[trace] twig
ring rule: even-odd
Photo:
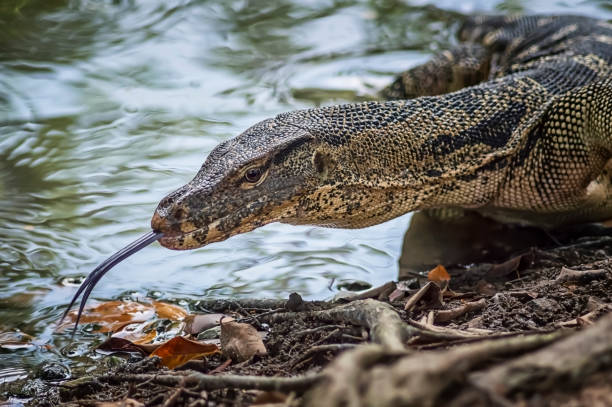
[[[141,382],[149,380],[153,377],[153,382],[160,385],[169,386],[175,386],[184,382],[188,386],[198,386],[198,390],[215,390],[225,388],[233,388],[246,390],[250,389],[270,391],[288,391],[303,392],[319,381],[323,377],[319,374],[314,374],[285,378],[287,377],[271,377],[249,376],[225,375],[219,376],[207,375],[196,372],[190,374],[185,376],[173,374],[154,375],[148,374],[127,374],[105,375],[98,378],[99,381],[112,383],[133,382]]]
[[[385,300],[388,295],[395,290],[396,286],[395,282],[391,281],[386,283],[382,285],[371,289],[364,292],[347,298],[343,298],[342,301],[347,302],[359,300],[370,299],[370,298],[374,299]]]
[[[227,360],[217,367],[209,372],[208,373],[209,375],[213,375],[221,372],[231,365],[232,361],[232,359],[227,359]]]
[[[477,311],[484,309],[486,305],[486,299],[482,299],[477,301],[471,302],[467,302],[455,308],[447,310],[440,310],[435,313],[434,322],[446,322],[452,320],[465,314],[470,312]]]
[[[576,327],[585,325],[589,325],[593,324],[595,319],[603,313],[612,311],[612,306],[609,304],[601,304],[593,310],[584,315],[580,316],[568,321],[561,322],[556,324],[556,326],[563,327]]]
[[[310,358],[317,353],[334,351],[335,352],[341,351],[353,348],[357,345],[353,344],[327,344],[325,345],[313,346],[306,352],[296,360],[292,362],[291,367],[292,369],[296,369],[301,363]]]
[[[344,325],[323,325],[318,327],[304,330],[296,332],[295,335],[298,337],[300,337],[318,332],[322,330],[331,329],[343,329],[347,327]]]
[[[564,267],[563,266],[558,276],[553,282],[560,283],[573,282],[584,281],[588,281],[605,277],[608,273],[610,272],[604,269],[586,270],[575,270]]]
[[[461,330],[445,327],[436,326],[429,324],[423,324],[408,318],[406,322],[415,332],[412,336],[417,336],[439,340],[453,340],[469,338],[479,337],[483,336],[476,334]]]
[[[408,299],[405,304],[404,310],[409,311],[427,294],[432,290],[437,290],[440,297],[440,303],[441,301],[441,296],[439,288],[436,284],[431,281],[429,281]]]
[[[612,241],[612,237],[606,236],[602,236],[595,239],[571,244],[554,248],[553,251],[561,251],[571,249],[583,248],[604,247],[608,246]]]
[[[242,312],[247,315],[246,316],[240,319],[252,318],[252,319],[259,330],[263,330],[262,325],[258,318],[257,319],[257,315],[252,315],[245,309],[243,308],[241,304],[236,302],[232,300],[238,308]]]
[[[181,394],[183,390],[183,386],[176,388],[163,404],[162,407],[171,407],[175,405]]]
[[[252,315],[238,319],[237,323],[238,322],[248,322],[252,320],[256,320],[260,326],[262,324],[258,321],[258,317],[259,318],[277,313],[285,311],[285,309],[283,308],[279,308],[277,309],[273,309],[256,315]]]
[[[327,335],[315,342],[310,346],[317,346],[324,343],[325,342],[335,336],[341,333],[341,329],[335,329]]]

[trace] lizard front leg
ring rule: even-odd
[[[549,225],[607,220],[612,218],[612,80],[606,79],[569,92],[555,101],[543,116],[539,126],[528,135],[521,149],[514,158],[499,194],[491,208],[486,208],[482,211],[505,220],[521,218],[529,222]]]

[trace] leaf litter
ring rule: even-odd
[[[430,279],[421,289],[403,281],[396,284],[391,296],[401,319],[415,327],[435,328],[433,338],[407,342],[416,354],[428,355],[429,349],[444,349],[450,344],[459,349],[463,341],[472,341],[484,335],[512,334],[554,329],[559,326],[569,329],[579,329],[595,323],[612,308],[612,249],[603,239],[601,244],[585,246],[580,240],[577,246],[546,250],[534,249],[530,258],[516,256],[499,262],[498,267],[483,264],[465,265],[444,264],[448,277]],[[368,334],[351,323],[318,321],[310,316],[313,312],[330,308],[334,304],[306,302],[306,307],[296,313],[283,308],[282,303],[271,301],[269,308],[249,305],[249,300],[234,300],[223,303],[202,299],[202,309],[211,309],[220,314],[204,317],[187,315],[175,323],[183,324],[185,337],[175,342],[191,341],[190,336],[214,326],[223,317],[222,331],[242,322],[226,321],[222,315],[230,315],[238,319],[257,320],[256,326],[263,326],[267,334],[264,338],[254,327],[249,325],[247,338],[259,338],[267,351],[256,357],[232,351],[215,352],[213,346],[181,352],[185,354],[196,354],[205,359],[196,369],[210,375],[255,375],[259,377],[295,376],[321,370],[340,354],[368,340]],[[176,385],[141,382],[132,391],[126,381],[80,396],[71,390],[54,391],[59,400],[89,400],[93,397],[117,402],[126,397],[151,405],[245,405],[250,405],[261,391],[235,391],[228,387],[196,394],[193,389]],[[584,381],[585,391],[577,392],[565,388],[537,394],[535,399],[528,393],[520,393],[523,405],[547,405],[546,400],[571,399],[575,405],[589,405],[583,397],[590,391],[611,394],[612,368],[593,375],[602,379]],[[113,370],[112,375],[164,374],[169,371],[159,370],[159,358],[145,358],[139,363],[130,363]],[[450,399],[461,396],[468,386],[459,382],[447,394]],[[419,293],[421,297],[406,312],[403,305]],[[449,296],[433,280],[447,281]],[[181,357],[176,357],[172,367],[183,370]],[[281,390],[279,400],[294,393]],[[424,319],[432,325],[424,325],[414,322]],[[222,343],[228,346],[231,341],[224,336]],[[489,276],[481,270],[496,270]],[[152,328],[141,322],[143,331]],[[445,342],[444,337],[453,338],[453,342]],[[474,401],[473,406],[488,405]],[[235,358],[231,364],[225,355]],[[137,351],[145,356],[149,351]],[[186,328],[189,319],[192,325]]]

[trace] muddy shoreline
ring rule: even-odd
[[[407,405],[414,404],[414,392],[406,395],[414,379],[399,380],[410,371],[398,361],[422,364],[422,372],[428,379],[421,383],[419,401],[422,405],[479,406],[508,405],[535,406],[612,405],[612,332],[609,328],[612,308],[612,236],[601,233],[569,240],[556,247],[544,249],[531,248],[498,263],[479,263],[448,268],[451,278],[447,290],[430,289],[406,311],[406,303],[429,283],[425,280],[392,283],[332,302],[305,302],[295,295],[289,300],[274,300],[200,301],[200,312],[223,312],[266,332],[264,340],[268,353],[240,363],[232,362],[223,354],[189,362],[181,368],[170,370],[160,367],[158,361],[133,354],[116,354],[117,366],[101,363],[97,371],[58,382],[49,372],[34,372],[26,379],[1,385],[2,399],[34,406],[75,405],[227,406],[232,405],[339,405],[337,382],[341,382],[347,397],[355,386],[365,402],[383,371],[394,372],[397,383],[385,387],[378,396],[382,405],[391,398]],[[522,360],[545,360],[570,339],[584,345],[558,356],[570,370],[555,373],[556,366],[540,366],[541,373],[526,367],[521,379],[503,389],[493,386],[504,367]],[[452,360],[460,350],[466,354],[459,359],[468,365],[456,372],[449,370],[436,372],[434,360]],[[401,326],[404,349],[394,348],[392,326]],[[368,363],[358,362],[365,352],[375,352]],[[353,365],[348,379],[341,363]],[[480,359],[468,364],[478,346]],[[442,385],[438,383],[445,374],[451,375]],[[597,341],[598,328],[605,339]],[[538,343],[527,345],[525,338]]]

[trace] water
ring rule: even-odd
[[[67,335],[52,335],[54,325],[76,288],[75,283],[106,257],[148,230],[150,218],[159,199],[191,178],[215,144],[237,134],[255,122],[287,110],[367,99],[392,78],[393,74],[425,60],[433,51],[453,45],[456,12],[570,12],[612,18],[609,1],[551,2],[544,0],[492,2],[483,0],[435,2],[442,11],[435,11],[424,2],[330,0],[290,1],[46,0],[1,0],[0,5],[0,333],[19,330],[34,337],[35,347],[0,351],[0,376],[15,377],[46,359],[74,365],[93,357],[88,336],[69,346]],[[308,298],[332,297],[339,282],[356,279],[378,284],[396,278],[402,239],[410,218],[406,216],[363,230],[336,230],[275,224],[192,252],[175,252],[153,245],[118,266],[95,288],[94,299],[153,297],[175,302],[206,297],[283,297],[296,290]]]

